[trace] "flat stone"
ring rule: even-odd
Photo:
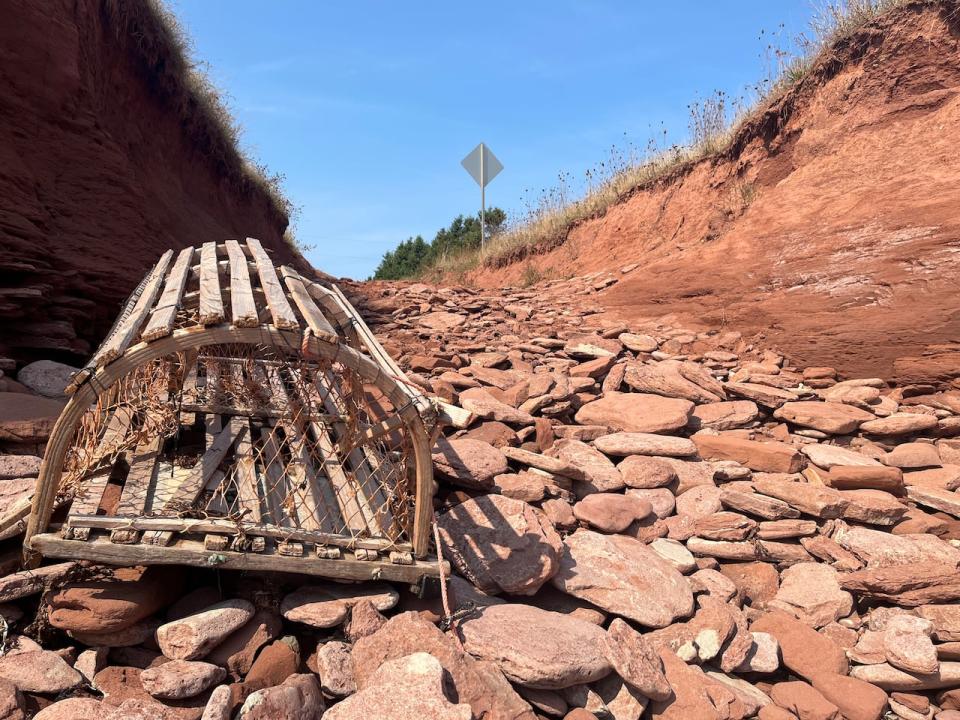
[[[707,428],[719,431],[735,429],[749,426],[759,418],[759,409],[756,403],[750,400],[734,400],[736,401],[715,402],[699,405],[693,410],[690,421],[690,425],[693,430],[699,430]]]
[[[711,377],[702,384],[688,378],[688,375],[696,379],[704,377],[698,366],[692,371],[684,366],[688,364],[675,361],[664,361],[650,364],[628,363],[624,379],[627,385],[639,392],[656,394],[667,397],[684,399],[697,403],[711,403],[724,399],[723,387]]]
[[[903,469],[919,469],[931,467],[939,467],[943,464],[936,446],[930,443],[914,442],[900,444],[884,456],[883,461],[886,465]]]
[[[329,641],[318,646],[316,657],[316,672],[320,679],[322,689],[326,694],[336,697],[345,697],[354,693],[357,688],[350,651],[352,646],[344,642],[336,641]]]
[[[849,503],[839,492],[830,488],[822,487],[807,483],[773,480],[755,480],[753,484],[755,488],[759,493],[782,500],[803,513],[822,519],[829,519],[841,517]]]
[[[418,652],[407,656],[386,662],[375,672],[375,681],[355,694],[336,704],[324,713],[324,720],[369,720],[375,718],[394,718],[398,720],[424,720],[428,718],[440,720],[469,720],[473,717],[470,705],[464,703],[454,704],[447,697],[444,691],[444,668],[436,658],[424,652]]]
[[[699,537],[710,540],[731,541],[741,541],[752,537],[756,534],[758,526],[757,522],[741,514],[721,511],[712,513],[696,519],[694,526],[694,533]]]
[[[675,497],[669,488],[664,488],[638,489],[627,489],[626,494],[646,501],[650,503],[654,513],[659,518],[665,518],[673,514],[675,507]]]
[[[862,423],[876,418],[873,414],[859,408],[850,405],[839,403],[811,401],[787,402],[774,412],[774,417],[778,418],[799,426],[812,428],[828,434],[837,435],[849,434],[855,432]]]
[[[869,568],[843,574],[840,578],[841,587],[861,597],[878,599],[903,607],[914,607],[935,603],[950,602],[960,599],[960,580],[957,576],[957,564],[937,562],[917,562],[904,565]]]
[[[585,404],[576,413],[576,421],[581,424],[589,424],[603,425],[615,430],[622,431],[646,433],[660,433],[678,430],[686,426],[694,404],[689,401],[641,393],[625,393],[611,392],[602,398]]]
[[[890,618],[886,624],[883,640],[886,661],[892,666],[908,672],[924,675],[935,674],[939,668],[937,652],[930,638],[932,623],[922,618],[902,615]]]
[[[466,316],[442,311],[435,311],[420,316],[416,321],[422,326],[436,332],[447,332],[459,327],[466,321]]]
[[[928,534],[904,535],[895,535],[885,532],[863,527],[839,526],[833,534],[833,539],[844,548],[852,552],[866,561],[868,567],[875,568],[934,562],[951,564],[956,568],[960,563],[960,550],[941,539]]]
[[[281,602],[280,611],[285,619],[318,628],[330,628],[341,624],[348,618],[351,607],[362,600],[370,601],[376,609],[381,611],[390,609],[396,605],[400,597],[393,587],[385,583],[342,584],[332,582],[324,585],[311,585],[303,586],[285,596]]]
[[[839,708],[824,698],[822,694],[807,683],[802,681],[793,681],[774,684],[769,695],[777,705],[791,712],[798,717],[807,720],[839,720],[840,716]]]
[[[887,697],[885,692],[876,686],[853,677],[832,673],[825,672],[814,674],[809,680],[813,687],[828,701],[838,707],[845,720],[878,720],[882,718],[887,705]]]
[[[433,451],[432,458],[436,470],[446,479],[454,484],[466,487],[484,489],[492,487],[495,476],[505,473],[508,469],[507,457],[496,447],[480,440],[458,439],[448,440],[440,437]]]
[[[175,660],[144,670],[140,676],[142,687],[152,696],[160,699],[175,700],[196,696],[222,681],[226,676],[226,671],[218,666],[207,662],[179,660]]]
[[[678,496],[676,500],[677,513],[688,515],[696,520],[711,515],[720,511],[722,507],[720,499],[721,490],[713,485],[699,485]]]
[[[559,536],[545,516],[538,510],[524,502],[499,495],[487,495],[473,498],[440,515],[437,521],[445,554],[460,572],[485,593],[507,592],[525,595],[533,594],[558,570],[562,544]]]
[[[624,482],[615,465],[602,453],[593,447],[581,441],[563,438],[556,441],[548,452],[556,457],[573,465],[581,470],[584,477],[575,487],[578,494],[583,495],[589,492],[607,492],[619,490],[624,487]]]
[[[615,618],[608,628],[604,646],[607,657],[616,672],[629,684],[643,695],[651,699],[665,701],[671,696],[671,689],[663,672],[663,664],[655,649],[635,630],[620,618]]]
[[[803,458],[793,446],[774,441],[754,441],[730,435],[708,435],[699,432],[692,438],[697,447],[701,457],[706,460],[733,460],[755,471],[782,473],[792,473],[799,472],[803,465]]]
[[[850,502],[842,515],[845,519],[868,524],[884,526],[891,526],[897,524],[904,516],[908,508],[894,496],[881,490],[863,489],[855,490],[841,491],[841,495]]]
[[[57,590],[48,601],[50,624],[59,629],[69,631],[102,633],[123,630],[148,617],[174,601],[179,596],[182,585],[182,572],[177,568],[157,566],[148,568],[119,568],[113,574],[113,579],[70,583]]]
[[[56,653],[44,649],[3,655],[0,659],[0,677],[12,683],[22,692],[48,694],[57,694],[79,686],[83,681],[81,674],[69,665]]]
[[[596,626],[569,616],[548,612],[532,606],[516,604],[504,604],[483,608],[479,614],[468,617],[459,626],[465,649],[474,657],[495,662],[510,681],[526,687],[545,689],[557,689],[600,679],[611,671],[611,666],[605,655],[605,632]]]
[[[645,353],[652,353],[658,349],[659,345],[655,338],[646,334],[636,334],[627,332],[619,335],[618,338],[624,347],[634,352]]]
[[[246,600],[235,599],[218,603],[202,611],[160,626],[156,631],[157,643],[165,656],[174,660],[193,660],[203,658],[215,647],[251,619],[254,613],[254,606]]]
[[[754,608],[762,608],[775,597],[779,587],[779,575],[772,565],[762,562],[748,562],[746,563],[721,563],[720,572],[734,582],[738,590],[745,600]]]
[[[564,346],[564,352],[571,356],[581,358],[595,358],[616,356],[622,351],[623,347],[619,340],[611,338],[605,338],[594,335],[578,335],[569,339]]]
[[[743,662],[735,668],[734,672],[771,673],[776,672],[780,665],[780,652],[779,643],[773,635],[763,632],[751,632],[752,641],[751,648]]]
[[[34,478],[38,477],[41,461],[41,457],[30,455],[0,455],[0,480],[8,480],[22,478]]]
[[[933,604],[917,608],[917,615],[931,622],[932,628],[932,637],[939,642],[949,642],[960,641],[960,605],[950,604]]]
[[[799,396],[791,391],[751,382],[731,382],[724,385],[725,390],[732,394],[751,400],[764,407],[772,409],[778,408],[785,403],[799,400]]]
[[[910,486],[906,490],[907,497],[918,504],[948,513],[956,517],[960,517],[960,496],[957,492],[933,487]]]
[[[451,636],[443,633],[434,625],[417,612],[407,612],[393,617],[377,632],[356,642],[351,653],[355,680],[360,690],[376,685],[378,669],[387,661],[405,657],[415,652],[428,652],[439,660],[449,676],[455,695],[460,702],[469,704],[476,718],[488,717],[509,720],[535,720],[530,707],[516,692],[493,662],[477,660],[465,653]]]
[[[649,489],[667,486],[677,482],[678,476],[672,465],[662,459],[640,455],[632,455],[627,457],[618,464],[617,468],[626,486],[633,488]]]
[[[850,593],[842,590],[839,583],[837,571],[829,565],[814,562],[812,563],[799,563],[784,570],[781,574],[781,583],[775,598],[768,603],[768,607],[781,609],[793,615],[803,622],[815,628],[819,628],[850,614],[853,609],[853,599]]]
[[[559,571],[550,582],[558,589],[588,601],[603,609],[650,627],[665,627],[676,619],[689,616],[693,611],[693,597],[689,582],[670,564],[641,542],[633,538],[616,535],[608,536],[585,530],[579,530],[565,540]]]
[[[867,434],[882,436],[895,436],[912,434],[926,431],[937,427],[937,418],[932,415],[927,415],[897,412],[884,418],[880,418],[863,423],[860,427],[860,431]]]
[[[623,531],[635,521],[644,519],[652,513],[652,507],[649,502],[632,496],[613,493],[595,493],[587,496],[573,507],[574,514],[577,519],[603,532],[612,533],[618,533]]]
[[[208,654],[207,661],[226,668],[234,678],[238,679],[247,674],[259,650],[280,635],[283,622],[277,613],[266,610],[257,610],[252,619],[231,634]]]
[[[44,708],[33,716],[33,720],[97,720],[103,717],[104,708],[99,700],[87,697],[74,697],[60,700]],[[5,720],[14,720],[15,716],[4,715]],[[111,717],[108,710],[107,717]]]
[[[939,672],[931,675],[919,675],[898,669],[886,663],[871,665],[854,666],[850,673],[852,677],[859,679],[889,691],[914,691],[947,688],[954,688],[960,685],[960,662],[941,662]]]
[[[649,455],[653,456],[684,457],[695,455],[697,451],[696,447],[690,439],[648,433],[632,432],[618,432],[597,437],[594,441],[594,446],[608,455],[619,456]]]
[[[48,360],[38,360],[23,367],[17,374],[17,381],[38,394],[53,398],[65,398],[65,388],[70,384],[72,376],[80,369],[59,362]]]
[[[855,451],[836,446],[819,443],[812,443],[801,446],[800,451],[809,458],[812,463],[823,469],[830,469],[836,466],[877,467],[883,467],[879,461]]]
[[[765,632],[774,636],[780,645],[783,664],[797,675],[808,679],[820,672],[830,672],[846,675],[848,668],[848,662],[843,649],[830,639],[802,622],[781,611],[765,613],[752,624],[751,630],[755,632]]]
[[[535,421],[532,415],[498,400],[489,392],[482,388],[470,388],[459,392],[459,403],[462,408],[482,418],[517,425],[533,425]]]
[[[680,572],[685,575],[694,572],[697,568],[697,563],[693,556],[682,543],[676,540],[668,538],[657,538],[649,543],[648,547],[652,550],[659,556],[671,564]]]
[[[52,429],[64,406],[63,402],[49,398],[10,392],[0,392],[0,440],[18,443],[32,443],[44,441],[48,438]]]
[[[320,720],[321,716],[330,718],[335,716],[324,712],[325,705],[320,686],[314,674],[296,674],[289,677],[278,685],[258,690],[249,695],[244,702],[238,715],[238,720],[273,720],[279,718],[286,720]],[[344,713],[338,716],[342,718],[351,716]],[[457,715],[458,720],[465,716]]]

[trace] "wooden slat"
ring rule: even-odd
[[[346,457],[356,479],[353,486],[356,497],[372,535],[391,535],[390,529],[396,530],[385,492],[376,478],[377,460],[372,461],[365,448],[354,447],[349,452]],[[339,399],[331,390],[334,378],[318,375],[316,384],[314,385],[327,412],[331,414],[341,414],[344,410]],[[333,426],[338,439],[337,448],[350,441],[347,424],[334,421]]]
[[[262,493],[266,506],[269,518],[272,523],[281,526],[293,526],[289,515],[285,512],[287,496],[287,485],[280,448],[272,425],[266,425],[261,429],[260,448],[259,456],[262,469],[261,477],[263,488]]]
[[[142,341],[148,341],[169,335],[172,331],[177,312],[186,284],[194,251],[193,247],[187,247],[180,252],[167,278],[163,292],[141,336]]]
[[[165,511],[193,504],[211,476],[216,470],[236,440],[248,431],[247,427],[234,417],[227,425],[215,438],[197,464],[164,506]]]
[[[257,523],[262,521],[261,499],[258,490],[258,485],[251,438],[252,433],[249,429],[236,443],[234,462],[234,469],[237,492],[237,503],[239,511],[246,511],[243,516],[245,521]]]
[[[117,330],[111,335],[107,339],[98,351],[94,360],[97,366],[104,365],[122,354],[136,337],[143,322],[147,316],[159,293],[162,281],[173,255],[173,250],[167,250],[161,257],[151,273],[142,293],[130,314]]]
[[[300,310],[308,326],[316,336],[337,339],[337,333],[329,322],[319,309],[307,291],[300,276],[285,267],[281,271],[284,275],[284,280],[292,298]]]
[[[303,429],[308,421],[303,410],[296,414],[296,422],[289,420],[281,421],[291,455],[291,462],[288,467],[289,484],[293,498],[298,526],[310,530],[319,530],[332,533],[340,533],[346,531],[346,525],[337,506],[336,497],[327,479],[322,477],[315,467]],[[277,372],[269,373],[265,368],[264,373],[268,375],[270,385],[275,395],[286,405],[292,405],[288,390]]]
[[[246,243],[255,261],[262,288],[275,326],[282,329],[299,329],[299,323],[285,295],[277,275],[276,269],[259,241],[254,238],[247,238]]]
[[[285,557],[274,552],[254,553],[223,551],[219,568],[265,572],[286,572],[315,575],[346,580],[370,580],[376,578],[387,581],[415,583],[423,576],[439,576],[440,567],[436,560],[418,561],[413,565],[400,565],[387,562],[360,561],[349,557],[330,559],[315,557]],[[148,545],[115,545],[104,539],[85,542],[63,539],[52,533],[44,533],[32,537],[31,549],[47,557],[90,560],[114,565],[127,566],[159,564],[171,564],[210,568],[210,553],[204,550],[202,541],[179,541],[167,547]],[[444,571],[449,573],[449,566],[444,564]]]
[[[155,486],[158,456],[163,443],[164,438],[158,436],[147,441],[139,446],[133,451],[129,465],[129,470],[123,488],[116,512],[117,516],[140,516],[145,512],[147,501],[151,492]]]
[[[70,512],[81,514],[96,514],[104,492],[112,474],[116,461],[116,459],[82,480],[81,495],[72,501]],[[107,422],[105,430],[94,452],[97,462],[116,453],[121,446],[130,428],[133,418],[133,411],[128,406],[121,406],[116,409]]]
[[[224,304],[221,294],[216,252],[216,243],[212,242],[203,243],[201,251],[200,262],[199,301],[198,310],[200,323],[204,325],[218,324],[224,321],[225,317]]]
[[[259,323],[259,318],[252,291],[246,258],[238,242],[230,239],[226,244],[230,265],[231,308],[232,322],[236,327],[256,327]]]

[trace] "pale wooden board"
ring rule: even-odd
[[[206,485],[210,477],[216,470],[237,439],[248,432],[248,427],[237,418],[233,418],[209,443],[206,450],[196,466],[192,468],[190,474],[185,478],[169,501],[164,506],[164,510],[173,510],[176,506],[193,504]],[[213,431],[216,431],[217,418],[213,425]]]
[[[344,533],[347,528],[337,504],[337,499],[327,479],[321,476],[314,464],[309,448],[308,441],[304,438],[302,428],[307,426],[300,413],[295,417],[300,423],[300,427],[292,420],[285,420],[280,423],[285,432],[287,444],[290,450],[292,460],[288,467],[289,483],[295,506],[297,522],[302,528],[333,533]],[[280,376],[274,372],[269,374],[269,382],[274,394],[286,405],[291,405],[289,393]]]
[[[87,514],[96,514],[115,465],[115,460],[105,465],[88,477],[83,478],[80,497],[75,497],[71,505],[70,513]],[[100,462],[114,454],[121,447],[133,421],[133,411],[127,406],[119,406],[107,420],[104,432],[98,443],[94,457]]]
[[[293,310],[286,297],[277,275],[276,269],[259,241],[254,238],[247,238],[246,243],[255,261],[262,288],[275,326],[282,329],[299,329],[299,323]]]
[[[148,341],[169,335],[172,331],[178,308],[185,288],[191,265],[194,251],[193,247],[187,247],[180,252],[167,278],[163,292],[141,336],[142,341]]]
[[[315,335],[337,338],[337,333],[329,322],[319,309],[307,291],[301,278],[294,272],[284,272],[284,280],[292,298],[303,316],[308,326]],[[282,272],[289,269],[283,268]]]
[[[198,311],[199,315],[199,322],[204,325],[218,324],[224,321],[225,315],[223,300],[221,294],[215,242],[208,242],[203,244],[201,251],[200,264],[199,299]]]
[[[154,489],[156,482],[157,464],[158,456],[163,444],[164,438],[158,436],[150,439],[138,446],[131,454],[128,473],[122,491],[119,503],[116,512],[117,516],[138,516],[144,513],[150,493]]]
[[[279,526],[293,526],[289,515],[285,511],[285,505],[287,497],[287,484],[280,447],[274,432],[274,426],[268,422],[262,426],[259,447],[259,457],[261,468],[262,494],[266,505],[269,522]]]
[[[234,470],[237,493],[238,493],[236,502],[238,511],[248,511],[244,516],[244,521],[258,523],[262,521],[263,515],[258,487],[258,483],[251,439],[252,432],[248,424],[248,430],[236,443],[234,458]]]
[[[377,532],[388,535],[397,533],[401,530],[394,517],[388,501],[388,493],[380,481],[380,477],[391,477],[398,482],[397,472],[390,462],[380,458],[378,453],[366,445],[351,449],[347,457],[362,492],[360,494],[365,500],[364,506],[365,514],[371,527],[371,532]],[[324,376],[318,376],[317,388],[323,403],[328,412],[335,411],[340,415],[345,411],[340,398],[332,390],[336,385],[336,379],[331,372]],[[338,444],[343,444],[350,439],[347,425],[342,422],[334,422],[333,427],[337,434]],[[358,439],[362,439],[365,433],[361,430]]]
[[[120,326],[107,339],[98,351],[94,359],[95,364],[99,366],[106,364],[122,354],[136,337],[143,322],[147,316],[159,293],[162,281],[173,256],[173,250],[167,250],[162,256],[152,271],[142,293],[131,312]]]
[[[238,242],[233,240],[227,240],[226,245],[230,263],[231,313],[233,324],[238,327],[256,327],[259,323],[259,318],[253,294],[246,258]]]

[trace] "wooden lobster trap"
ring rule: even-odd
[[[378,578],[413,581],[439,572],[436,557],[427,557],[433,493],[430,436],[444,412],[419,392],[388,355],[338,288],[310,282],[288,267],[276,269],[257,239],[167,251],[133,294],[115,325],[89,364],[72,381],[69,400],[49,439],[29,519],[24,547],[33,563],[41,556],[82,559],[121,565],[177,564],[304,573],[346,579]],[[54,508],[66,508],[65,520],[54,533],[49,524]]]

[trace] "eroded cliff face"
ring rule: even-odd
[[[601,297],[611,314],[629,320],[670,314],[705,327],[733,329],[783,350],[797,363],[823,362],[851,376],[876,375],[906,382],[949,381],[960,374],[960,154],[960,47],[956,1],[911,3],[887,14],[833,49],[800,84],[742,128],[730,152],[636,193],[601,216],[575,227],[562,244],[474,274],[471,280],[489,286],[520,282],[528,263],[550,278],[637,265]]]
[[[145,60],[143,28],[135,24],[152,18],[146,0],[124,2],[123,19],[112,0],[0,0],[0,356],[25,361],[38,357],[73,361],[89,353],[106,331],[126,297],[163,250],[240,236],[258,237],[279,262],[304,262],[282,239],[288,220],[266,193],[211,150],[218,144],[202,134],[196,111],[170,83],[163,48],[151,48],[153,67]]]

